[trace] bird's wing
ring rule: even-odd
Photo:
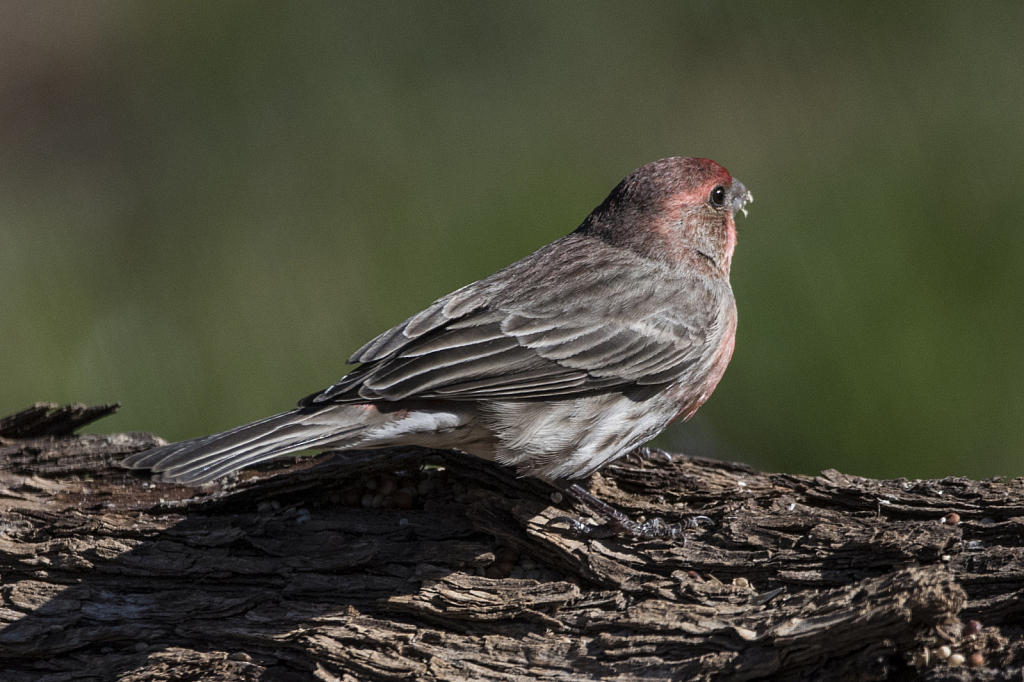
[[[668,383],[679,377],[705,353],[707,321],[714,319],[719,293],[698,279],[674,277],[667,268],[654,273],[636,270],[628,260],[637,256],[615,252],[603,254],[611,262],[574,262],[557,251],[546,256],[542,249],[532,263],[527,259],[445,297],[417,315],[369,342],[349,360],[364,363],[328,389],[305,399],[302,404],[331,400],[343,402],[429,398],[456,400],[556,398],[576,396],[610,388]]]

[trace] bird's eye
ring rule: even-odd
[[[710,193],[708,201],[714,207],[719,208],[725,205],[726,191],[723,186],[719,185],[714,188]]]

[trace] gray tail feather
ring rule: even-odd
[[[241,468],[291,453],[329,444],[343,447],[356,444],[367,426],[368,417],[378,413],[349,405],[331,405],[318,409],[300,408],[217,434],[183,441],[129,456],[120,464],[127,468],[152,470],[154,480],[194,485],[205,483]]]

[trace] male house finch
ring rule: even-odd
[[[736,239],[734,216],[753,197],[722,167],[707,159],[672,157],[647,164],[624,179],[575,231],[488,277],[457,290],[360,348],[347,362],[362,363],[329,388],[301,399],[296,409],[218,434],[169,445],[127,457],[125,467],[152,470],[157,480],[198,485],[246,466],[305,449],[367,449],[409,444],[454,449],[516,467],[520,473],[541,478],[588,504],[603,504],[569,481],[584,477],[653,438],[677,418],[688,419],[712,393],[732,356],[737,319],[729,272]],[[606,505],[600,511],[634,534],[636,525]]]

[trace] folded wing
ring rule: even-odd
[[[304,399],[300,405],[327,402],[393,401],[414,398],[472,401],[478,400],[568,398],[621,387],[663,384],[678,379],[703,356],[707,316],[699,312],[715,305],[715,293],[703,281],[680,279],[666,269],[660,276],[640,278],[629,273],[647,270],[628,267],[629,263],[578,263],[549,247],[491,276],[457,291],[370,342],[354,354],[349,361],[364,363],[327,390]],[[531,277],[531,270],[537,273],[560,271],[557,289],[541,276]],[[613,251],[603,257],[614,260],[637,258],[636,254]]]

